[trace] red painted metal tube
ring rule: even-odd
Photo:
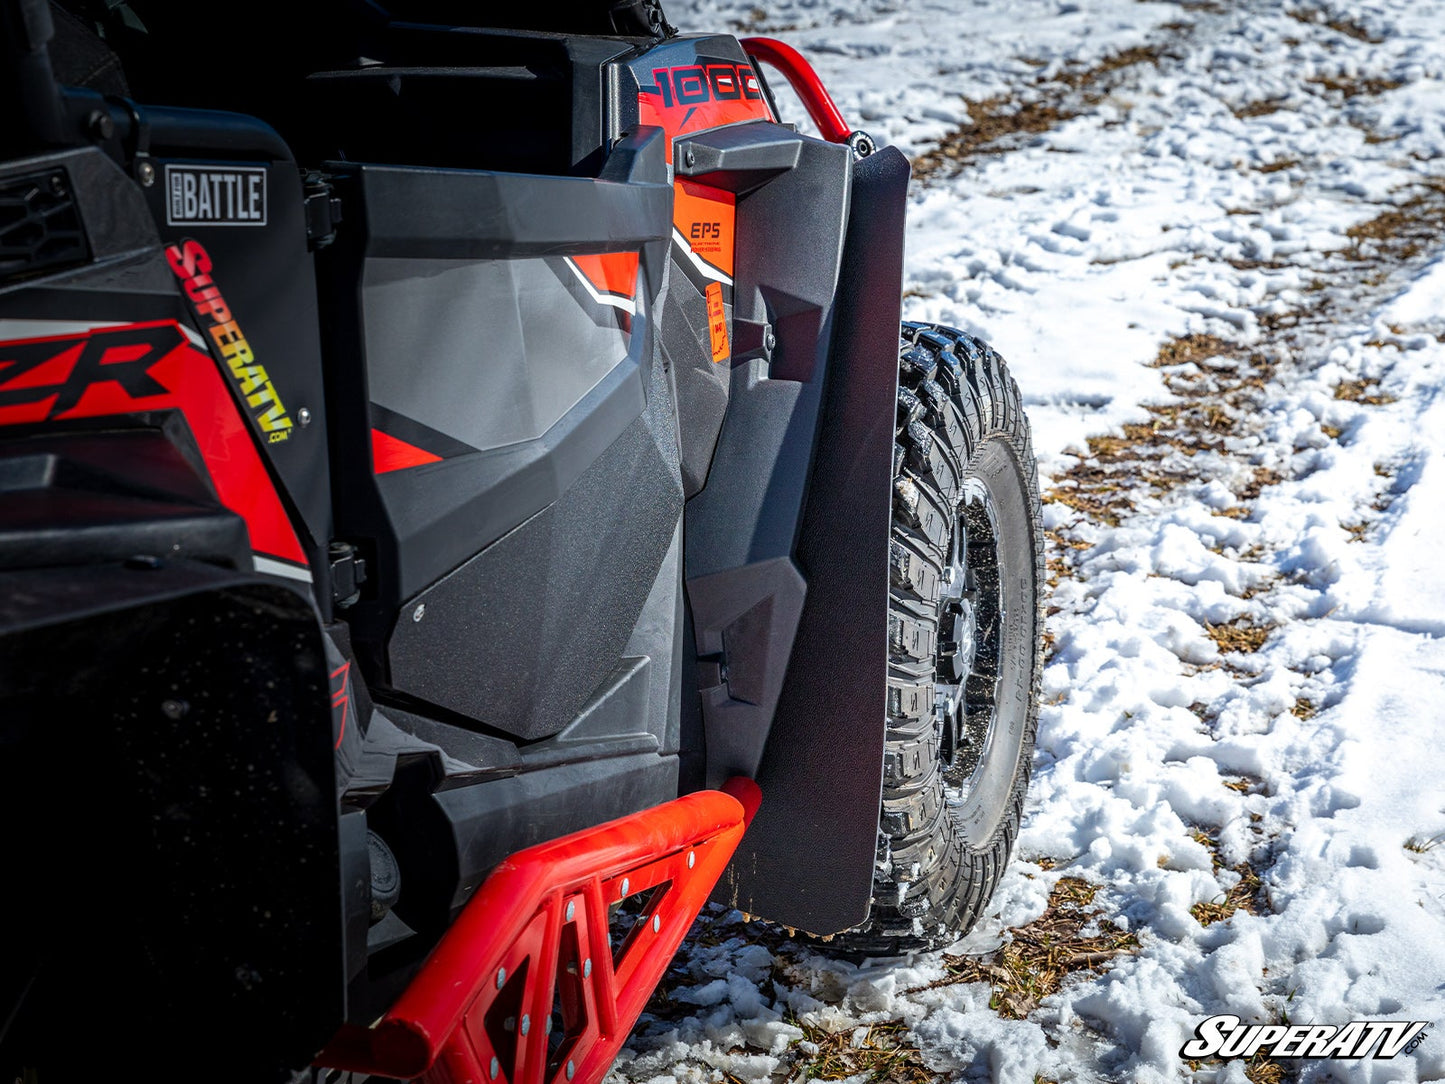
[[[837,143],[846,143],[852,131],[812,66],[797,50],[778,40],[759,37],[741,39],[741,46],[752,59],[766,63],[784,75],[807,109],[813,121],[825,139]]]
[[[372,1028],[344,1027],[317,1059],[318,1065],[441,1084],[594,1084],[602,1079],[757,810],[762,794],[753,780],[732,779],[719,791],[697,792],[642,812],[526,849],[503,861],[480,887],[393,1007]],[[617,904],[630,900],[643,911],[621,945],[608,940]],[[548,1040],[558,1001],[562,1004],[561,1043]]]

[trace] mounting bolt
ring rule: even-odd
[[[575,901],[568,901],[565,912],[565,920],[569,922],[573,920],[575,912]]]
[[[306,427],[311,423],[312,417],[312,413],[308,408],[303,406],[298,409],[297,414],[298,421],[302,427]]]
[[[141,159],[136,163],[135,170],[138,181],[144,187],[151,187],[156,181],[156,172],[154,164],[147,159]]]
[[[687,858],[687,865],[689,869],[694,868],[696,859],[695,852],[689,851]]]
[[[108,140],[114,136],[115,130],[115,122],[108,112],[97,109],[92,111],[87,118],[87,128],[92,138],[99,140]]]
[[[654,914],[652,921],[652,928],[655,934],[656,933],[660,932],[661,924],[660,915]]]
[[[694,150],[689,148],[685,151],[684,158],[684,163],[686,167],[690,168],[696,165],[696,155]]]
[[[584,977],[590,977],[592,970],[592,960],[589,958],[584,961],[583,973]]]
[[[628,878],[624,877],[620,886],[620,897],[626,897],[629,891],[630,883]]]
[[[765,328],[763,336],[764,348],[770,354],[775,349],[776,343],[776,336],[773,329],[770,325]]]
[[[520,1028],[520,1032],[523,1037],[528,1035],[530,1028],[530,1018],[528,1014],[524,1014],[521,1019]]]
[[[499,968],[496,977],[495,981],[497,989],[501,989],[505,983],[506,975],[505,968]]]
[[[499,1074],[500,1070],[500,1063],[498,1058],[494,1056],[491,1060],[490,1065],[490,1078],[495,1080]]]
[[[575,1074],[575,1061],[569,1060],[566,1067],[566,1077],[568,1081],[572,1080]]]
[[[412,616],[413,623],[417,623],[421,622],[425,614],[426,610],[425,604],[418,604],[414,610]]]

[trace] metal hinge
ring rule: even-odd
[[[361,588],[367,581],[367,563],[353,544],[341,541],[331,541],[328,546],[333,602],[339,608],[345,608],[355,604],[361,598]]]
[[[304,184],[304,212],[309,249],[314,250],[324,248],[334,241],[336,228],[342,219],[341,201],[334,193],[333,189],[320,174],[311,173],[306,176]]]

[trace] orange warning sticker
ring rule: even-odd
[[[712,358],[715,363],[720,362],[728,358],[730,354],[730,346],[728,337],[726,317],[721,284],[715,281],[708,284],[706,290],[707,309],[711,342]]]

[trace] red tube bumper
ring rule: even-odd
[[[609,823],[524,850],[501,863],[478,890],[392,1009],[371,1028],[344,1027],[317,1059],[318,1065],[406,1079],[421,1077],[430,1084],[595,1084],[605,1074],[740,840],[762,796],[752,780],[734,778],[720,791],[702,791]]]
[[[852,131],[815,71],[806,59],[789,45],[771,38],[753,37],[740,40],[744,51],[755,60],[766,63],[784,75],[807,109],[814,123],[826,140],[836,143],[847,143]]]

